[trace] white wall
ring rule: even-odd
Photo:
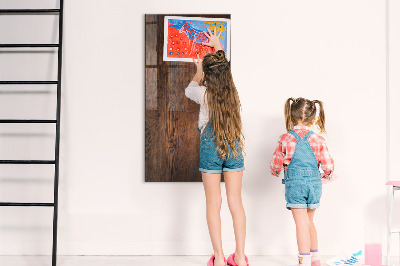
[[[389,13],[388,42],[389,46],[388,52],[389,56],[388,73],[388,83],[389,87],[388,96],[388,111],[389,131],[388,152],[389,156],[388,167],[388,180],[400,180],[400,178],[397,167],[400,159],[399,148],[400,150],[400,138],[399,140],[400,128],[399,118],[400,112],[400,106],[398,101],[400,98],[400,78],[399,74],[400,68],[400,37],[398,33],[400,29],[400,19],[397,14],[400,12],[400,2],[391,0],[389,2]],[[394,208],[393,227],[399,228],[400,224],[400,204],[399,193],[396,193]],[[398,256],[399,244],[399,236],[394,234],[391,241],[392,245],[392,256]]]
[[[202,1],[202,4],[180,0],[171,1],[71,0],[65,2],[65,30],[62,138],[62,168],[60,190],[59,254],[208,254],[212,252],[205,219],[205,204],[202,183],[144,183],[144,13],[232,13],[232,70],[242,103],[247,155],[243,194],[248,221],[247,254],[296,254],[295,228],[290,213],[284,207],[284,188],[278,179],[270,176],[268,165],[279,135],[284,132],[283,105],[286,98],[301,96],[325,101],[329,147],[336,161],[336,170],[341,179],[324,187],[321,207],[316,216],[322,254],[333,254],[364,242],[364,225],[385,225],[386,136],[385,115],[386,110],[385,69],[385,2],[380,0],[247,1],[245,7],[241,1]],[[50,247],[49,213],[31,210],[1,211],[0,254],[49,254]],[[222,214],[224,247],[227,253],[234,251],[234,239],[231,219],[224,200]],[[38,188],[27,190],[21,193],[14,184],[11,195],[33,197]],[[3,65],[0,78],[13,77],[16,70],[7,68],[8,61],[0,61]],[[35,226],[13,225],[29,219]],[[24,73],[28,75],[38,72],[39,66]],[[35,28],[30,33],[38,34]],[[17,31],[8,33],[12,37]]]

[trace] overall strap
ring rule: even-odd
[[[315,134],[311,130],[306,133],[302,139],[297,132],[293,130],[289,132],[295,137],[297,141],[296,147],[290,162],[285,172],[285,180],[300,178],[308,178],[319,177],[320,179],[320,174],[318,168],[318,162],[309,142],[308,139],[310,135]]]
[[[287,133],[289,133],[295,137],[297,141],[301,140],[305,140],[307,141],[309,136],[315,133],[312,131],[311,130],[306,133],[303,137],[302,139],[297,132],[293,130],[292,130]]]
[[[295,137],[297,141],[301,140],[301,138],[298,134],[298,133],[293,130],[292,130],[287,133],[289,133]]]
[[[314,134],[314,132],[310,130],[311,131],[309,131],[305,134],[303,138],[304,140],[308,140],[308,137],[313,134]]]

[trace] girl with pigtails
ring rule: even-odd
[[[314,133],[310,127],[316,123],[322,133],[325,132],[325,116],[322,102],[318,100],[310,100],[302,98],[288,98],[285,104],[285,119],[287,132],[280,137],[270,165],[271,174],[278,177],[283,167],[284,173],[285,195],[287,209],[291,210],[296,226],[296,231],[298,250],[298,266],[320,266],[320,261],[318,255],[318,245],[317,232],[313,220],[314,215],[316,210],[319,206],[322,189],[322,183],[321,179],[329,179],[333,176],[334,162],[329,153],[327,146],[323,137]],[[319,107],[319,112],[317,120],[317,104]]]

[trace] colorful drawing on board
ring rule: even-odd
[[[214,49],[201,43],[208,42],[208,38],[203,34],[209,29],[221,32],[220,41],[223,48],[226,53],[228,60],[230,60],[230,20],[223,18],[211,18],[189,17],[165,16],[164,23],[164,38],[163,61],[174,61],[193,62],[193,58],[197,58],[197,54],[201,58],[206,54],[210,52],[214,52]]]

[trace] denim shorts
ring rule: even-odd
[[[307,179],[307,177],[302,178],[287,180],[285,182],[285,198],[287,203],[286,206],[290,211],[291,208],[314,209],[319,207],[322,190],[322,184],[321,179]]]
[[[229,172],[237,172],[241,171],[245,169],[244,164],[244,159],[241,151],[237,145],[239,155],[233,156],[229,147],[228,154],[223,160],[220,156],[214,141],[210,126],[207,126],[201,135],[200,152],[200,164],[199,171],[207,173],[213,173],[218,174],[224,171]]]

